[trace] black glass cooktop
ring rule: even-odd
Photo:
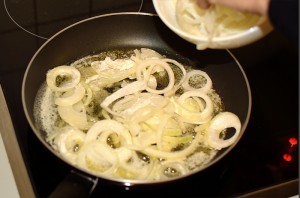
[[[262,39],[248,46],[231,50],[243,67],[249,80],[252,94],[252,111],[249,124],[242,138],[235,148],[223,159],[211,167],[204,171],[182,180],[165,184],[127,187],[100,180],[90,196],[95,197],[113,197],[121,192],[125,195],[151,197],[175,197],[179,196],[188,197],[237,197],[255,191],[293,180],[298,178],[298,132],[299,120],[298,113],[299,107],[298,88],[298,46],[278,32],[274,31]],[[37,197],[48,197],[57,187],[73,168],[58,159],[41,144],[30,128],[24,116],[21,99],[21,89],[24,72],[30,60],[38,48],[55,33],[65,27],[85,18],[113,12],[146,12],[155,13],[151,0],[99,0],[4,0],[0,6],[0,41],[2,49],[0,55],[0,80],[11,114],[19,144]],[[297,195],[297,191],[286,192],[288,196]]]

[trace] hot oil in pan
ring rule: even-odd
[[[62,119],[60,117],[57,110],[57,106],[54,102],[55,94],[48,88],[46,83],[44,83],[39,90],[35,101],[34,114],[38,128],[42,131],[46,133],[46,141],[52,146],[54,150],[59,150],[57,143],[54,137],[58,134],[57,130],[67,126],[68,124]],[[81,72],[81,77],[85,82],[89,81],[93,81],[93,77],[97,76],[97,72],[95,72],[91,66],[91,63],[95,61],[102,61],[109,56],[111,60],[122,59],[128,59],[135,54],[133,49],[127,50],[117,50],[101,52],[101,53],[84,57],[69,64],[75,67]],[[95,122],[107,118],[107,112],[103,111],[100,105],[103,100],[108,96],[121,88],[123,82],[129,83],[133,81],[131,78],[127,78],[119,82],[114,83],[102,89],[93,92],[93,97],[91,101],[86,107],[86,112],[90,122]],[[210,162],[212,158],[216,155],[217,151],[202,145],[198,145],[196,150],[191,154],[187,158],[185,161],[187,169],[183,171],[185,175],[188,172],[192,172],[199,169],[204,165]],[[174,162],[165,166],[162,172],[163,176],[162,179],[176,177],[182,175],[182,168],[180,163]],[[214,110],[214,114],[223,111],[225,109],[220,97],[214,89],[212,89],[208,94],[213,103]],[[157,90],[163,89],[169,84],[168,73],[163,75],[155,75],[157,82]],[[106,141],[108,145],[115,149],[121,146],[117,135],[109,135]],[[138,159],[148,166],[153,157],[141,152],[135,152]],[[175,75],[175,84],[178,83],[183,74],[181,70],[173,64],[170,64]],[[205,83],[205,79],[199,76],[189,79],[191,86],[198,86]],[[80,140],[71,143],[73,148],[71,149],[74,155],[79,151],[82,143]],[[185,126],[188,128],[181,137],[190,135],[195,139],[195,130],[188,125]],[[171,149],[171,151],[179,151],[189,146],[190,142],[188,143],[182,143]],[[119,169],[117,172],[123,177],[127,179],[134,179],[131,173],[124,173],[124,169]],[[103,169],[90,164],[93,173],[101,176],[101,174],[95,173],[98,170]],[[68,78],[57,78],[57,84],[61,83],[68,80]],[[161,157],[157,158],[155,163],[164,163],[166,160]],[[76,166],[76,162],[71,160],[72,157],[66,160]],[[182,93],[184,89],[180,88],[176,92],[177,95]],[[186,71],[192,71],[191,67],[185,65]],[[221,136],[225,136],[226,131],[221,132]],[[112,105],[116,104],[119,100],[116,100]],[[88,130],[82,130],[85,134]],[[128,159],[128,163],[134,159]],[[155,180],[155,177],[150,178]]]

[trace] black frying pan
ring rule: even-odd
[[[103,51],[118,49],[150,48],[158,52],[183,63],[189,64],[196,68],[206,71],[213,81],[213,86],[222,98],[225,105],[225,110],[235,113],[240,119],[242,123],[242,127],[239,139],[241,138],[248,123],[251,110],[251,93],[247,78],[242,68],[232,54],[227,50],[210,50],[198,51],[195,46],[185,41],[176,35],[167,28],[156,15],[141,13],[114,13],[95,17],[84,20],[70,26],[57,33],[44,44],[41,47],[35,54],[31,60],[24,75],[22,90],[22,97],[23,107],[28,121],[35,134],[43,145],[51,152],[58,157],[61,158],[51,147],[45,140],[43,131],[38,130],[34,121],[33,108],[35,97],[39,88],[45,80],[47,71],[56,66],[70,63],[82,57]],[[233,145],[220,151],[218,155],[205,167],[209,167],[224,157],[231,149],[232,151],[238,141]],[[137,183],[150,184],[155,182],[138,182],[132,181],[132,183]],[[117,180],[113,180],[114,182],[125,183],[129,181]],[[88,175],[93,175],[83,170],[79,170]],[[109,178],[101,178],[103,179],[110,180]],[[74,170],[78,170],[75,166]],[[61,159],[67,163],[64,159]]]

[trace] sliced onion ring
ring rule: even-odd
[[[235,142],[239,135],[241,128],[241,123],[238,117],[234,114],[230,112],[221,112],[212,119],[209,126],[208,125],[207,134],[207,138],[209,146],[219,150],[223,148],[227,147],[231,145]],[[220,138],[220,133],[226,129],[228,129],[229,128],[235,128],[235,134],[231,137],[229,139],[225,139],[225,140]]]
[[[71,66],[64,65],[62,66],[58,66],[47,72],[47,77],[46,82],[47,80],[47,85],[54,91],[66,91],[71,89],[75,87],[80,81],[81,74],[80,73],[76,68]],[[60,86],[57,86],[56,81],[58,76],[67,76],[72,78],[67,82]]]
[[[77,85],[72,89],[66,92],[60,97],[55,99],[55,103],[56,105],[65,106],[72,105],[78,102],[84,97],[85,93],[86,92],[84,87],[83,87],[81,83],[80,83]]]
[[[78,128],[84,130],[88,129],[89,125],[87,119],[87,117],[86,112],[82,103],[83,102],[81,102],[76,103],[76,104],[68,106],[59,106],[57,107],[59,115],[63,120],[72,126],[76,128]]]
[[[118,165],[118,157],[115,151],[109,146],[99,141],[90,141],[89,143],[85,143],[81,149],[78,155],[77,162],[79,166],[90,171],[94,172],[98,174],[106,174],[111,175]]]
[[[169,96],[175,94],[175,93],[179,88],[185,80],[186,78],[186,70],[183,65],[175,60],[166,58],[167,59],[163,59],[163,61],[171,63],[177,66],[181,71],[182,72],[182,76],[179,82],[175,85],[174,86],[172,90],[167,93],[164,94],[167,96]]]
[[[140,81],[136,81],[134,82],[133,82],[120,89],[107,97],[105,99],[101,104],[101,108],[102,107],[106,109],[107,109],[110,104],[116,100],[125,96],[128,95],[138,92],[144,89],[145,87],[145,82]]]
[[[70,162],[73,163],[76,161],[78,154],[75,150],[75,147],[79,147],[77,148],[80,149],[84,141],[86,134],[80,130],[70,127],[66,127],[61,130],[61,131],[55,138],[55,143],[57,146],[57,148],[61,155]]]
[[[161,90],[159,90],[153,89],[148,86],[147,85],[146,90],[151,93],[159,94],[163,94],[171,90],[174,86],[175,82],[175,78],[174,73],[172,69],[169,64],[165,62],[160,60],[153,59],[151,60],[147,60],[139,64],[136,71],[136,75],[138,80],[140,81],[144,81],[148,82],[149,80],[150,74],[148,73],[143,72],[145,68],[150,67],[150,70],[154,69],[153,68],[153,66],[160,66],[164,68],[168,74],[169,79],[169,83],[168,86]],[[148,85],[148,83],[146,84]]]
[[[178,98],[178,102],[174,102],[177,107],[175,111],[178,114],[184,118],[185,122],[196,124],[201,124],[205,123],[211,118],[213,111],[213,104],[209,96],[202,92],[197,90],[193,90],[195,91],[188,91],[184,93]],[[197,97],[202,98],[205,102],[205,106],[204,110],[200,112],[196,112],[190,111],[183,106],[185,100],[191,97]]]
[[[208,74],[206,72],[199,70],[193,70],[189,72],[188,72],[186,76],[186,78],[182,85],[184,89],[189,90],[189,91],[192,90],[196,90],[201,91],[205,93],[207,93],[212,87],[212,81]],[[189,83],[189,79],[193,77],[194,76],[196,75],[200,75],[202,76],[206,79],[206,83],[203,87],[199,88],[196,88],[192,87]]]
[[[126,141],[127,144],[131,144],[132,142],[132,138],[127,128],[126,128],[120,123],[114,120],[101,120],[97,122],[88,130],[85,142],[93,141],[97,139],[97,138],[102,132],[107,131],[111,131],[115,132]]]

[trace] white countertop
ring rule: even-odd
[[[14,128],[7,105],[2,89],[0,84],[0,116],[1,114],[0,123],[0,197],[11,198],[20,198],[18,197],[27,198],[32,198],[36,196],[33,190],[32,186],[21,152],[16,136]]]
[[[15,179],[13,175],[12,169],[10,165],[6,151],[1,134],[0,132],[0,187],[1,197],[14,198],[18,198],[20,197],[19,194]]]

